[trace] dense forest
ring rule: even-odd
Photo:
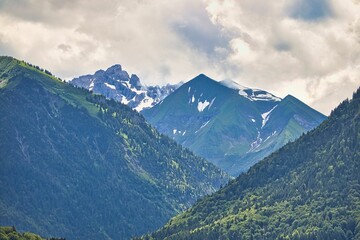
[[[332,239],[343,240],[360,239],[360,92],[359,88],[351,100],[345,100],[333,111],[328,119],[314,130],[302,136],[294,142],[288,144],[251,168],[248,172],[241,175],[218,192],[199,201],[190,209],[169,221],[164,227],[152,234],[142,237],[141,239],[279,239],[307,240],[318,239],[328,240]]]
[[[51,75],[46,71],[10,57],[0,57],[0,193],[0,225],[14,225],[20,230],[32,231],[44,236],[60,236],[69,239],[126,239],[158,228],[167,222],[170,218],[193,204],[198,198],[211,193],[228,182],[229,178],[226,174],[205,160],[196,156],[167,137],[158,133],[154,128],[147,124],[142,116],[128,107],[114,101],[106,100],[104,96],[95,95],[83,89],[76,88]]]

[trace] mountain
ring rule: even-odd
[[[163,228],[151,235],[152,239],[238,239],[289,239],[300,240],[333,239],[342,240],[360,239],[360,92],[360,87],[351,101],[347,100],[342,103],[335,109],[327,120],[314,130],[307,133],[294,142],[289,143],[254,166],[216,193],[201,200],[190,209],[169,221]],[[150,235],[142,238],[149,239]]]
[[[201,74],[180,87],[161,102],[150,109],[145,109],[142,113],[148,121],[156,127],[160,132],[172,137],[181,144],[189,148],[197,154],[207,159],[227,172],[234,176],[246,170],[251,166],[288,142],[296,139],[303,133],[308,131],[319,125],[326,117],[303,103],[294,97],[289,95],[281,99],[265,91],[243,87],[233,82],[217,82],[202,74]]]
[[[0,57],[0,225],[9,225],[39,233],[43,236],[60,236],[69,239],[124,239],[156,229],[177,213],[192,205],[198,198],[211,193],[229,180],[228,176],[202,158],[197,157],[167,137],[160,134],[146,122],[142,116],[125,105],[113,101],[63,82],[39,68],[10,57]]]
[[[108,68],[106,71],[100,70],[91,75],[85,75],[71,80],[70,83],[74,85],[91,91],[97,94],[105,95],[109,99],[113,99],[129,106],[139,112],[146,108],[150,108],[157,104],[181,85],[181,83],[174,85],[168,84],[165,86],[146,86],[141,83],[137,75],[133,74],[130,76],[126,71],[122,70],[121,65],[117,64]]]

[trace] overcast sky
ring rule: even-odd
[[[327,114],[341,101],[349,96],[360,86],[360,0],[188,0],[0,0],[0,55],[9,55],[36,64],[49,70],[59,77],[66,79],[104,69],[119,62],[130,74],[135,72],[146,85],[173,83],[187,81],[201,73],[217,80],[233,80],[245,86],[263,89],[281,97],[291,94],[323,113]]]

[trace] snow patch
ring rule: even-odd
[[[197,133],[203,128],[207,125],[209,125],[207,124],[211,121],[209,120],[203,124],[196,132],[195,130],[195,135]]]
[[[247,93],[243,90],[239,90],[238,94],[250,100],[250,101],[254,101],[252,97]]]
[[[201,129],[207,125],[210,121],[211,120],[208,121],[201,126],[200,129]]]
[[[144,94],[148,93],[144,90],[137,90],[136,88],[132,87],[129,89],[134,92],[138,95],[143,94],[141,93],[146,93]]]
[[[274,136],[277,132],[278,131],[274,131],[271,135],[266,138],[264,142],[266,142],[270,137]]]
[[[129,89],[131,89],[131,85],[127,82],[121,82],[122,85]]]
[[[233,81],[229,80],[225,80],[220,82],[223,86],[236,90],[242,90],[249,89]]]
[[[267,101],[265,100],[281,101],[281,98],[275,96],[269,93],[264,93],[266,94],[259,94],[255,95],[255,94],[251,97],[255,100],[259,100],[262,101],[260,100]]]
[[[197,108],[199,112],[201,112],[205,110],[205,108],[209,106],[210,102],[209,103],[206,99],[204,102],[199,101],[198,104]]]
[[[109,84],[105,82],[105,84],[104,82],[105,86],[111,89],[116,90],[116,87],[113,85]]]
[[[122,97],[120,102],[123,104],[127,105],[130,101],[125,98],[127,97],[123,96]]]
[[[260,133],[258,130],[257,139],[253,142],[252,142],[249,150],[247,151],[250,152],[251,152],[258,148],[261,144],[262,142],[262,138],[260,137]]]
[[[262,114],[261,115],[263,120],[262,121],[262,127],[260,128],[263,128],[266,124],[269,119],[270,115],[270,114],[277,106],[277,105],[274,107],[269,111]]]
[[[235,90],[238,90],[238,94],[250,100],[251,101],[281,101],[281,98],[277,97],[272,94],[262,90],[258,89],[253,89],[246,87],[243,86],[235,82],[226,80],[227,81],[223,81],[219,82],[224,86]],[[261,92],[262,93],[257,93],[257,92]]]
[[[208,108],[209,109],[210,109],[214,102],[216,98],[217,97],[213,98]]]
[[[146,95],[145,97],[134,110],[138,111],[136,112],[141,112],[143,109],[152,107],[153,103],[154,103],[154,99],[153,99]]]
[[[94,79],[91,79],[91,82],[89,86],[89,91],[92,91],[94,87]]]

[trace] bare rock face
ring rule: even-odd
[[[127,72],[122,69],[121,65],[117,64],[110,67],[105,71],[101,70],[96,71],[93,75],[89,74],[89,75],[80,76],[71,80],[70,83],[78,87],[84,88],[95,93],[103,95],[109,99],[113,99],[129,106],[139,112],[145,109],[150,108],[157,104],[181,85],[181,83],[176,85],[156,86],[146,86],[142,84],[139,78],[136,74],[129,75]]]

